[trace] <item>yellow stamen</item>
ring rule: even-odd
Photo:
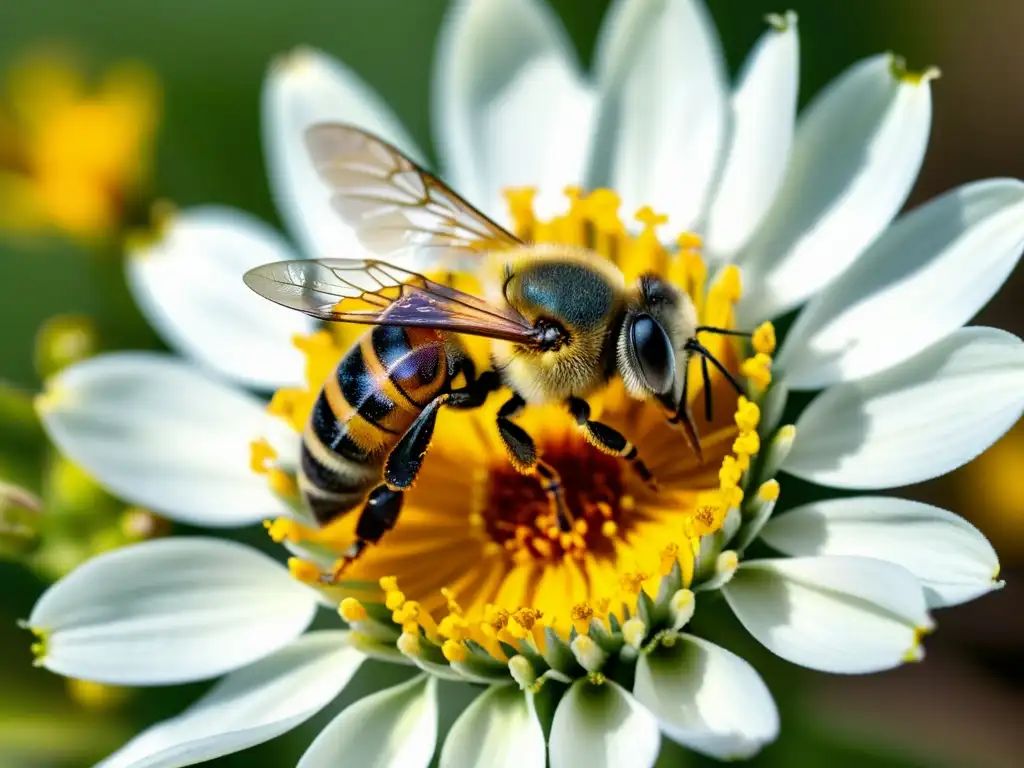
[[[464,645],[454,640],[450,639],[444,642],[442,646],[442,653],[449,662],[462,662],[466,660],[468,653]]]
[[[573,625],[576,630],[579,634],[584,635],[588,633],[590,628],[590,622],[594,615],[593,609],[588,605],[584,603],[580,603],[573,606],[570,613]]]
[[[250,443],[250,467],[253,472],[259,474],[266,474],[272,466],[273,462],[278,456],[277,452],[266,439],[261,438]]]
[[[744,396],[740,396],[737,403],[737,409],[734,418],[735,422],[741,431],[745,432],[749,432],[757,429],[760,421],[760,409],[755,403],[751,402]]]
[[[272,491],[280,497],[287,499],[293,499],[298,498],[299,493],[297,483],[294,476],[279,469],[273,468],[268,471],[268,482]]]
[[[773,502],[777,500],[780,494],[780,485],[777,480],[773,479],[765,482],[758,488],[758,498],[762,501],[769,502]]]
[[[366,620],[367,612],[365,608],[357,599],[350,597],[345,597],[342,601],[339,607],[339,613],[344,620],[350,624]]]
[[[763,354],[769,356],[773,354],[776,348],[776,336],[774,326],[769,320],[759,325],[752,335],[752,346],[757,353]]]
[[[267,530],[270,537],[275,543],[281,543],[286,540],[295,543],[307,538],[306,534],[307,530],[297,522],[289,518],[284,517],[280,517],[272,521],[264,521],[264,526]]]
[[[755,356],[744,361],[741,365],[741,374],[755,385],[760,391],[766,389],[770,384],[772,380],[771,367],[771,358],[766,354],[758,352]]]
[[[307,584],[314,584],[319,582],[321,574],[321,570],[314,564],[296,557],[292,557],[288,559],[288,566],[291,576],[297,580]]]

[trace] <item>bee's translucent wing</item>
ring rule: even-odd
[[[475,261],[484,251],[522,245],[517,238],[471,205],[432,174],[418,166],[393,146],[355,127],[341,124],[320,124],[307,129],[306,142],[314,166],[322,179],[333,190],[332,205],[344,221],[354,228],[361,243],[375,256],[395,263],[420,266],[427,264],[453,269],[473,270]]]
[[[275,262],[252,269],[244,275],[245,283],[259,294],[275,302],[322,320],[381,325],[416,326],[448,330],[475,336],[504,339],[523,344],[534,344],[537,340],[536,332],[527,320],[510,306],[494,306],[480,298],[430,280],[421,275],[385,262],[370,260],[327,259],[321,260]]]

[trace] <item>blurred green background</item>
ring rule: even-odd
[[[151,192],[183,206],[213,202],[237,206],[279,225],[266,185],[259,131],[259,92],[270,59],[300,43],[319,47],[350,65],[386,98],[422,146],[431,146],[428,110],[432,55],[446,0],[147,0],[7,0],[0,4],[0,74],[41,45],[63,47],[95,76],[124,59],[141,61],[157,74],[163,93]],[[977,461],[941,481],[899,492],[949,508],[980,526],[1001,554],[1006,590],[937,617],[940,631],[926,640],[927,662],[865,678],[838,678],[807,672],[770,657],[721,616],[701,611],[697,626],[756,663],[781,703],[783,736],[754,762],[759,765],[960,765],[1019,766],[1024,744],[1019,718],[1024,706],[1024,591],[1017,578],[1024,564],[1024,434],[1018,428]],[[850,0],[834,3],[789,2],[799,14],[802,46],[801,102],[859,57],[888,49],[903,54],[913,68],[937,64],[944,74],[934,85],[934,122],[929,153],[910,205],[969,180],[991,176],[1024,177],[1024,100],[1023,4],[1007,0],[970,4],[953,0]],[[113,241],[97,245],[62,236],[0,236],[0,434],[0,477],[64,500],[86,518],[116,519],[122,508],[50,455],[25,403],[40,384],[33,356],[37,329],[54,314],[80,313],[91,318],[99,348],[160,348],[160,343],[133,306],[124,285],[120,250]],[[0,563],[0,766],[89,765],[144,725],[175,713],[197,696],[204,686],[149,690],[97,709],[82,692],[72,700],[60,678],[32,667],[28,633],[16,628],[59,565]],[[787,8],[760,0],[708,0],[734,73],[763,27],[762,15]],[[293,764],[317,730],[338,708],[337,704],[305,727],[261,747],[215,762],[224,766]],[[587,64],[606,0],[551,0]],[[976,322],[1024,332],[1024,315],[1017,300],[1024,279],[1019,272]],[[357,689],[399,672],[373,667],[362,671]],[[672,752],[664,757],[665,766],[704,762]]]

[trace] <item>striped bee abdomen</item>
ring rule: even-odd
[[[390,451],[426,405],[445,389],[448,382],[448,363],[443,335],[437,330],[374,325],[344,356],[319,393],[303,436],[299,472],[299,486],[304,501],[319,523],[325,524],[362,505],[370,491],[382,482],[384,463]]]

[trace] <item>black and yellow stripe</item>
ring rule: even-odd
[[[363,504],[369,492],[381,483],[387,455],[427,404],[446,388],[449,378],[444,339],[439,332],[429,329],[375,326],[361,337],[342,359],[319,393],[303,436],[298,477],[304,501],[319,523],[325,524]]]

